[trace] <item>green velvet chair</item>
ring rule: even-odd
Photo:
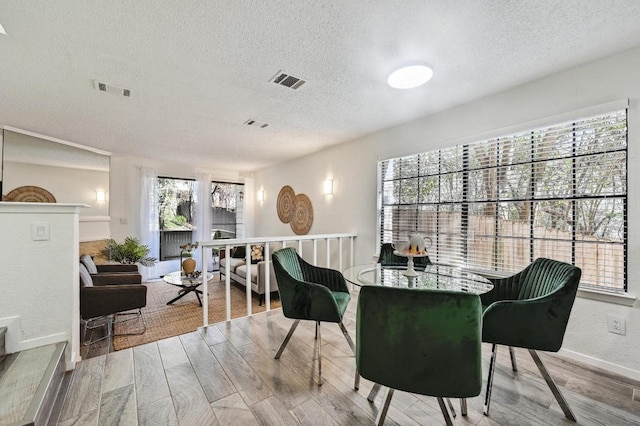
[[[483,318],[482,341],[493,344],[484,405],[484,414],[488,416],[497,352],[497,345],[509,346],[513,372],[518,371],[513,347],[527,348],[529,352],[562,409],[568,419],[575,421],[575,416],[539,357],[536,350],[556,352],[561,348],[563,339],[580,280],[581,270],[573,265],[549,259],[539,258],[519,273],[503,279],[492,279],[494,286],[493,291],[480,295],[484,309]]]
[[[378,261],[382,266],[405,267],[407,266],[408,259],[409,258],[395,255],[393,247],[390,243],[383,243],[381,246]],[[414,269],[423,270],[428,266],[432,264],[428,256],[423,257],[418,257],[414,258]]]
[[[386,399],[379,411],[376,422],[379,426],[384,422],[394,390],[398,390],[436,397],[447,424],[453,424],[443,398],[465,398],[479,395],[482,389],[481,356],[481,303],[478,295],[462,292],[400,288],[401,287],[362,286],[358,299],[356,333],[356,361],[359,374],[374,383],[389,387]]]
[[[274,270],[279,288],[281,305],[284,316],[295,320],[276,354],[275,359],[279,359],[295,330],[301,320],[310,320],[316,322],[316,330],[318,366],[318,386],[322,386],[321,359],[321,322],[332,322],[338,324],[350,347],[355,355],[355,346],[348,332],[342,322],[343,317],[351,297],[345,280],[342,274],[338,271],[326,268],[316,267],[306,262],[291,248],[284,248],[273,253],[272,257]]]

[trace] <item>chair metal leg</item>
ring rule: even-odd
[[[488,416],[489,413],[492,384],[494,373],[495,366],[497,355],[497,345],[493,343],[492,348],[492,354],[491,354],[489,370],[487,381],[487,385],[484,404],[483,411],[484,415]]]
[[[354,390],[359,390],[360,378],[359,372],[356,367],[356,369],[354,381]]]
[[[387,414],[394,391],[392,388],[389,388],[387,395],[387,396],[384,401],[382,406],[379,411],[376,420],[376,425],[379,426],[383,425],[385,419]]]
[[[343,334],[347,341],[355,357],[356,352],[355,345],[348,332],[346,328],[342,322],[340,322],[339,325]]]
[[[116,316],[128,316],[135,315],[139,317],[142,323],[142,331],[138,332],[126,333],[122,333],[116,334],[114,329],[114,336],[121,336],[140,335],[146,333],[147,326],[145,318],[141,308],[139,308],[134,312],[117,313]],[[126,322],[136,319],[135,318],[129,318],[118,320],[114,320],[113,325]]]
[[[371,403],[373,403],[378,393],[381,388],[381,385],[377,383],[375,383],[370,392],[367,398],[367,400]]]
[[[93,318],[86,320],[85,327],[84,338],[82,344],[89,347],[95,343],[107,339],[111,339],[112,335],[113,321],[113,314],[104,316]],[[106,326],[105,333],[103,336],[93,340],[93,331]],[[86,339],[87,331],[90,337]]]
[[[321,359],[322,361],[321,346],[322,346],[321,331],[320,323],[318,320],[316,323],[317,340],[318,339],[317,343],[318,351],[317,358],[318,356],[318,386],[322,386],[323,382],[322,377],[322,365]]]
[[[513,347],[509,346],[510,357],[511,359],[512,369],[515,373],[516,372],[518,371],[516,359],[515,354]]]
[[[447,409],[447,407],[442,397],[437,397],[438,402],[447,426],[453,426],[454,424],[450,414],[449,413]]]
[[[316,322],[315,331],[315,339],[318,339],[318,332],[319,322]]]
[[[563,412],[567,418],[575,422],[577,420],[574,414],[570,408],[566,400],[562,394],[552,378],[535,350],[529,349],[530,354],[537,366],[539,370],[560,406]]]
[[[451,412],[451,413],[454,418],[458,415],[457,414],[454,408],[450,398],[447,398],[447,403]]]
[[[298,325],[300,321],[301,320],[295,320],[290,329],[286,337],[285,338],[276,354],[274,359],[279,359],[290,339]]]
[[[467,402],[466,398],[462,398],[460,399],[461,415],[463,416],[467,416]]]

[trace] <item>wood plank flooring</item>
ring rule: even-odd
[[[314,323],[301,322],[280,360],[272,359],[293,321],[283,317],[280,309],[204,328],[192,333],[84,360],[76,366],[57,424],[62,426],[79,425],[288,425],[372,425],[387,390],[380,392],[373,405],[366,398],[373,384],[362,378],[359,391],[352,390],[356,362],[337,324],[322,324],[322,368],[324,384],[318,388],[315,355]],[[507,348],[500,348],[489,417],[482,415],[483,395],[468,400],[469,416],[462,417],[457,406],[457,423],[463,425],[555,425],[572,424],[565,417],[527,352],[516,349],[519,371],[512,373]],[[555,355],[541,354],[542,359],[564,394],[577,417],[579,425],[640,425],[640,401],[632,400],[633,390],[640,391],[640,383],[570,362]],[[396,391],[385,425],[436,425],[444,423],[436,399]],[[355,293],[345,319],[345,325],[355,339]],[[483,346],[485,378],[491,347]]]

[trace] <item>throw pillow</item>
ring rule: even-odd
[[[251,246],[251,262],[252,264],[256,264],[260,261],[264,260],[263,251],[263,246],[259,245],[253,245],[255,246]]]
[[[234,248],[231,257],[234,258],[239,258],[244,259],[246,256],[246,251],[245,246],[238,246]]]

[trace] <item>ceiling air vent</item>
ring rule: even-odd
[[[109,84],[95,80],[94,81],[94,87],[98,90],[107,93],[119,96],[131,97],[131,93],[130,89],[128,89]]]
[[[280,71],[269,81],[282,86],[288,87],[295,90],[302,86],[306,81],[283,72],[284,71]]]
[[[243,123],[248,126],[261,128],[265,128],[269,125],[266,123],[260,122],[256,120],[250,119]]]

